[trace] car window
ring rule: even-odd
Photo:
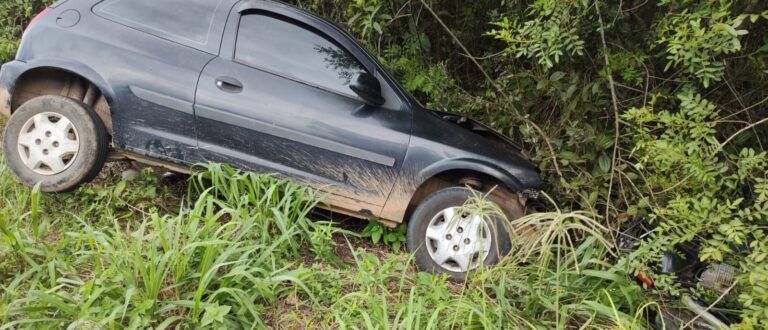
[[[303,82],[318,87],[347,95],[355,96],[349,87],[352,78],[364,70],[357,60],[345,50],[324,36],[293,22],[261,14],[250,14],[241,17],[235,55],[235,60],[240,63]]]
[[[215,14],[223,0],[106,0],[93,10],[98,14],[122,24],[162,37],[166,37],[174,41],[193,46],[198,45],[208,45],[211,33]]]

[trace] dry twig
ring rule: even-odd
[[[721,301],[724,297],[728,295],[728,293],[734,289],[738,283],[737,279],[733,284],[722,293],[718,299],[706,308],[703,312],[699,314],[684,325],[681,329],[685,329],[691,327],[695,321],[701,317],[702,315],[710,310]]]
[[[615,84],[612,74],[609,69],[607,76],[610,88],[614,113],[614,124],[615,128],[614,143],[608,193],[606,197],[606,208],[605,215],[608,219],[611,203],[611,196],[613,187],[618,155],[618,146],[620,135],[619,103],[616,91]],[[599,1],[595,1],[595,6],[600,26],[600,34],[603,48],[603,52],[606,68],[610,68],[610,59],[608,53],[608,48],[605,36],[605,28],[599,6]]]

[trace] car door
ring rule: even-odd
[[[212,60],[203,70],[198,87],[195,107],[200,153],[209,159],[229,162],[255,171],[280,173],[310,184],[331,194],[327,199],[334,206],[366,214],[377,214],[386,201],[405,155],[410,135],[411,115],[393,88],[379,75],[386,101],[382,106],[368,105],[349,88],[350,80],[359,73],[379,74],[376,65],[347,50],[357,45],[340,33],[334,37],[320,31],[327,26],[311,25],[290,17],[262,11],[252,12],[246,11],[235,15],[237,23],[228,28],[224,38],[233,37],[231,53],[222,48],[222,55]]]

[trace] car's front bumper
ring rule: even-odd
[[[0,68],[0,114],[10,118],[12,106],[12,97],[15,84],[19,77],[26,67],[26,63],[18,61],[13,61],[5,64]]]

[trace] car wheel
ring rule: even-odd
[[[474,195],[470,189],[457,187],[440,190],[427,197],[414,211],[408,223],[407,242],[409,250],[413,253],[418,268],[423,271],[447,275],[455,280],[464,280],[468,272],[476,269],[483,265],[490,266],[498,263],[511,249],[511,238],[508,231],[508,226],[500,216],[487,214],[472,214],[470,210],[464,210],[463,205]],[[517,199],[506,196],[498,188],[488,196],[488,201],[498,206],[510,221],[523,216],[523,208]]]
[[[103,124],[96,114],[81,102],[61,96],[48,95],[35,98],[25,103],[14,112],[7,124],[3,141],[5,158],[12,173],[24,184],[30,187],[40,183],[42,192],[63,192],[71,190],[83,183],[91,181],[100,171],[106,159],[108,150],[108,135]]]

